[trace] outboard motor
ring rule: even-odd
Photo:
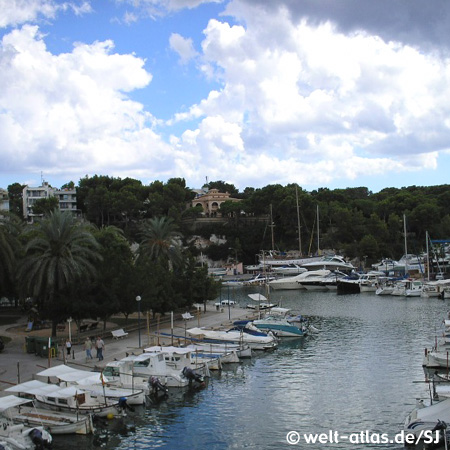
[[[47,432],[34,428],[29,432],[29,436],[35,446],[35,450],[39,450],[50,449],[51,447],[51,438],[49,434]]]
[[[167,387],[162,384],[158,377],[154,376],[151,376],[148,383],[150,388],[151,388],[151,392],[153,395],[157,395],[158,391],[163,392],[164,395],[168,395],[168,391]]]
[[[197,373],[192,369],[187,367],[184,367],[182,371],[182,375],[187,379],[189,380],[190,384],[194,381],[199,383],[203,383],[205,378],[201,375]]]
[[[128,405],[126,397],[120,397],[118,403],[118,407],[124,411],[128,410],[133,411],[135,410],[129,405]]]

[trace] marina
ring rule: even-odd
[[[110,421],[94,435],[70,437],[54,436],[53,449],[73,450],[82,446],[87,450],[101,447],[107,449],[158,448],[170,449],[203,448],[222,450],[233,448],[271,449],[285,446],[288,431],[307,433],[328,433],[332,430],[344,434],[363,432],[384,433],[392,438],[403,429],[405,420],[415,407],[417,398],[429,399],[429,385],[425,383],[426,371],[422,366],[424,348],[432,346],[450,307],[446,301],[437,298],[382,296],[367,291],[356,295],[337,295],[335,290],[326,292],[300,290],[271,293],[270,300],[305,316],[318,331],[306,337],[282,339],[275,350],[260,352],[238,363],[226,364],[220,372],[212,372],[205,388],[170,391],[168,396],[143,407],[137,406],[123,418]],[[255,287],[237,287],[231,290],[223,289],[220,300],[228,297],[237,303],[232,312],[245,314],[248,295],[255,292]],[[327,449],[355,449],[355,444],[342,441],[326,444]],[[366,448],[400,449],[404,446],[395,442],[360,446]]]

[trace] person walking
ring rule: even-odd
[[[70,340],[68,339],[66,339],[65,347],[66,347],[67,356],[70,356],[71,354],[72,344]]]
[[[100,336],[98,336],[96,342],[97,356],[99,361],[101,361],[104,359],[103,356],[103,351],[105,348],[105,344],[103,340],[102,340]]]
[[[86,354],[86,361],[87,363],[89,359],[93,359],[92,353],[92,349],[93,345],[92,340],[88,337],[87,336],[84,345],[85,350]]]

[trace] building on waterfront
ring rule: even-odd
[[[220,208],[221,204],[227,201],[238,202],[242,200],[240,199],[232,198],[228,192],[222,193],[217,189],[214,188],[207,191],[203,190],[199,190],[193,191],[196,193],[196,197],[192,200],[190,206],[192,207],[201,206],[206,217],[221,217]]]
[[[76,189],[74,188],[57,189],[50,186],[47,182],[43,182],[41,187],[33,187],[25,186],[23,190],[23,215],[26,220],[31,221],[37,216],[32,212],[34,204],[41,199],[55,197],[58,199],[58,204],[61,211],[70,211],[77,215],[78,213],[76,195]]]
[[[9,211],[9,198],[8,191],[2,188],[0,188],[0,213],[3,211]]]

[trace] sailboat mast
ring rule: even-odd
[[[404,239],[405,257],[405,276],[408,271],[408,267],[407,256],[408,255],[407,248],[407,244],[406,225],[406,217],[404,213],[403,217],[404,225]]]
[[[275,250],[274,237],[274,228],[273,217],[272,208],[272,204],[270,204],[270,224],[271,230],[272,246],[272,250]]]
[[[426,245],[427,263],[427,280],[430,281],[430,263],[429,246],[429,240],[428,231],[426,231]]]
[[[298,188],[296,185],[296,201],[297,213],[298,231],[299,252],[299,255],[302,256],[301,234],[300,221],[299,203],[298,198]]]
[[[320,243],[319,226],[319,205],[317,205],[317,254],[320,255]]]

